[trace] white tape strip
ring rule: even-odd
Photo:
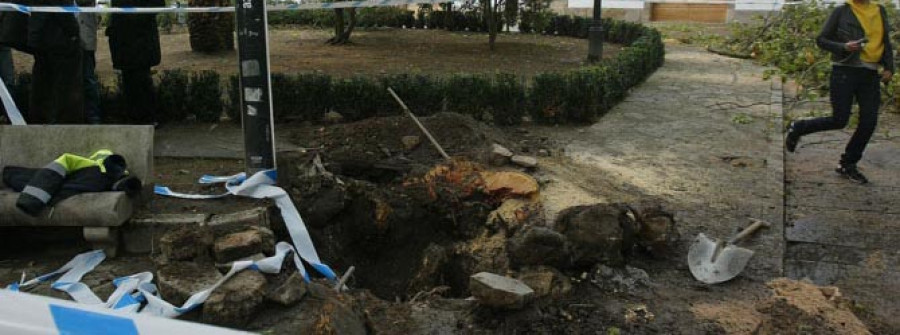
[[[24,13],[44,12],[49,13],[76,13],[80,12],[93,13],[145,14],[156,13],[214,13],[235,12],[235,7],[144,7],[138,8],[130,7],[118,8],[63,6],[30,6],[8,3],[0,3],[0,11],[18,11]],[[370,0],[366,1],[346,1],[267,6],[267,11],[279,11],[325,9],[379,7],[405,5],[446,3],[446,0]]]
[[[15,103],[4,82],[0,79],[0,100],[2,100],[2,103],[8,117],[12,125],[26,125],[26,123]]]

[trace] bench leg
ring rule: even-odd
[[[103,249],[108,257],[115,257],[116,255],[119,242],[118,227],[83,227],[83,233],[85,240],[91,244],[94,249]]]

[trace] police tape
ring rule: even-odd
[[[4,82],[0,79],[0,100],[2,100],[2,104],[7,114],[8,119],[12,125],[26,125],[26,122],[21,114]]]
[[[241,271],[252,270],[267,273],[279,273],[286,258],[291,255],[296,268],[306,281],[310,281],[310,277],[304,266],[304,262],[328,279],[334,281],[338,278],[335,273],[319,259],[309,233],[297,211],[286,192],[275,185],[275,170],[265,170],[257,173],[248,178],[243,173],[224,177],[202,176],[199,183],[210,184],[223,183],[228,191],[225,195],[232,195],[272,199],[280,209],[293,244],[282,242],[276,243],[274,255],[257,261],[247,260],[233,262],[231,268],[220,280],[206,288],[194,293],[180,306],[175,306],[164,300],[153,283],[153,273],[143,272],[115,279],[113,283],[116,289],[105,301],[96,296],[88,286],[81,282],[81,278],[91,271],[105,259],[105,254],[100,250],[88,252],[78,255],[58,269],[30,280],[12,284],[6,287],[8,291],[18,291],[50,281],[58,276],[56,280],[51,284],[51,288],[68,293],[77,302],[91,306],[103,307],[121,312],[129,312],[166,317],[176,317],[195,309],[203,304],[214,290]],[[198,199],[220,197],[224,195],[199,196],[174,192],[163,186],[156,186],[155,193],[162,195],[176,197]],[[0,330],[3,330],[3,320],[0,320]]]
[[[96,306],[91,306],[58,299],[23,293],[0,290],[0,334],[33,335],[48,335],[53,334],[82,335],[114,334],[119,335],[152,335],[156,334],[175,335],[224,335],[251,334],[245,332],[208,325],[177,320],[146,316],[132,313],[125,313]]]
[[[66,6],[32,6],[10,3],[0,3],[0,11],[16,11],[24,13],[101,13],[134,14],[181,13],[221,13],[234,12],[236,7],[183,7],[179,6],[163,7],[90,7]],[[346,1],[281,5],[267,6],[267,11],[280,11],[326,9],[353,8],[380,7],[404,5],[431,4],[445,3],[450,1],[442,0],[368,0],[364,1]]]

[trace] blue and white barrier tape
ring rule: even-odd
[[[116,7],[112,8],[96,7],[56,6],[31,6],[9,3],[0,3],[0,11],[16,11],[28,14],[37,12],[48,13],[106,13],[129,14],[174,13],[214,13],[235,12],[235,7],[182,7],[178,6],[166,7]],[[279,11],[325,9],[379,7],[390,6],[447,3],[447,0],[368,0],[364,1],[345,1],[266,6],[268,11]]]
[[[254,174],[248,178],[242,173],[230,176],[202,176],[198,183],[207,184],[223,183],[228,192],[223,194],[213,195],[202,195],[178,193],[164,186],[156,185],[153,190],[159,195],[190,199],[208,199],[219,198],[230,195],[243,196],[260,199],[273,199],[280,210],[292,241],[296,249],[294,254],[297,270],[309,281],[309,276],[300,260],[300,257],[317,271],[328,279],[335,280],[336,276],[334,272],[320,260],[306,226],[289,196],[284,190],[279,187],[275,186],[276,170],[265,170]]]
[[[48,297],[0,290],[0,334],[33,335],[54,335],[58,334],[75,335],[160,335],[226,335],[249,334],[244,332],[197,323],[153,317],[107,309],[101,307],[85,305]]]
[[[27,125],[24,119],[16,105],[4,82],[0,79],[0,101],[2,101],[2,104],[12,125]]]

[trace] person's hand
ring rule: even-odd
[[[885,71],[882,71],[881,80],[882,82],[887,83],[891,81],[892,77],[892,72],[887,70],[883,70]]]
[[[851,41],[844,44],[844,46],[845,50],[852,52],[860,51],[861,47],[861,43],[858,41]]]

